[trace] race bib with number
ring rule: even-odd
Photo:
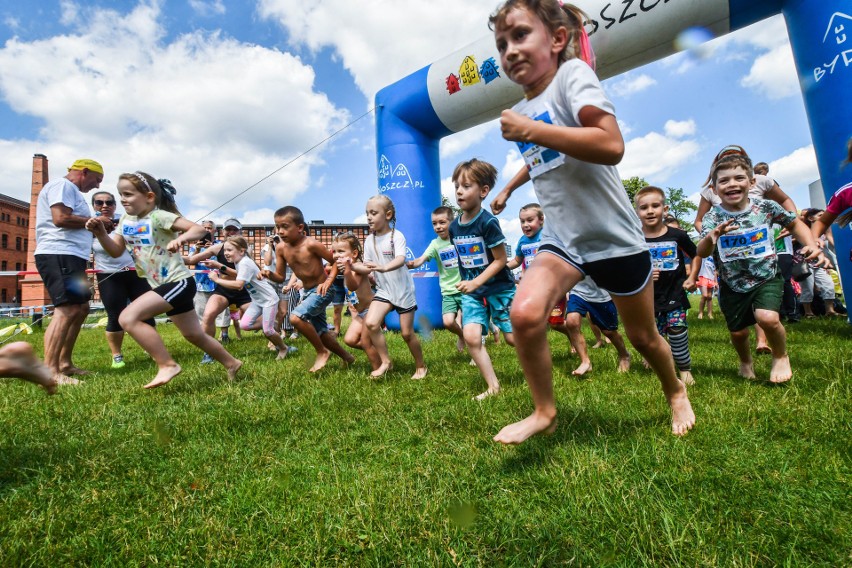
[[[773,234],[767,224],[757,227],[733,232],[720,236],[717,243],[719,256],[722,262],[749,259],[757,259],[776,255]]]
[[[455,247],[451,245],[442,249],[438,251],[438,255],[441,263],[447,269],[456,269],[458,266],[458,257],[456,253]]]
[[[517,144],[520,152],[523,156],[531,179],[532,179],[563,164],[565,160],[565,156],[557,151],[531,143],[518,142]],[[550,113],[547,110],[536,116],[532,117],[533,120],[544,122],[548,124],[553,124]]]
[[[664,241],[662,242],[652,242],[646,243],[650,251],[652,262],[652,268],[661,271],[675,271],[678,267],[677,243],[673,241]]]
[[[155,244],[154,237],[150,218],[132,222],[126,222],[122,227],[122,236],[126,242],[132,246],[151,246]]]
[[[521,253],[524,259],[523,262],[523,268],[528,269],[537,254],[538,250],[539,242],[534,243],[529,243],[521,246]]]
[[[454,242],[462,267],[468,269],[483,268],[489,264],[486,246],[482,237],[474,236],[469,237],[458,237],[454,239]]]

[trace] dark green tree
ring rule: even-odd
[[[648,185],[649,185],[644,179],[637,176],[635,176],[626,180],[622,180],[622,182],[630,200],[633,205],[635,196],[639,189]]]
[[[694,217],[693,212],[697,211],[697,206],[693,202],[686,198],[683,188],[674,188],[670,187],[666,189],[667,197],[667,204],[669,208],[669,213],[678,220],[683,230],[690,231],[694,228],[692,222]]]

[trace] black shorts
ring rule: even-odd
[[[244,288],[241,290],[231,290],[222,286],[216,285],[212,293],[213,294],[225,297],[228,301],[228,305],[235,305],[239,307],[252,302],[251,298],[248,292]]]
[[[548,243],[539,247],[539,252],[545,252],[553,254],[576,268],[584,275],[590,276],[599,287],[616,296],[628,296],[636,294],[643,289],[652,276],[652,268],[650,252],[646,251],[622,257],[617,257],[584,263],[577,263],[567,252],[552,244]]]
[[[92,287],[86,275],[87,261],[82,258],[71,255],[44,255],[40,254],[35,256],[36,267],[54,306],[87,304],[92,296]]]
[[[159,286],[152,290],[172,306],[172,310],[166,312],[166,316],[179,315],[187,312],[194,311],[194,299],[196,292],[196,286],[194,277],[190,277],[177,282],[167,283]]]
[[[377,296],[372,299],[375,301],[387,304],[393,307],[394,311],[395,311],[399,314],[403,314],[416,311],[417,309],[417,305],[407,308],[401,308],[397,306],[388,300]]]

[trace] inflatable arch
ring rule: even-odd
[[[843,95],[852,92],[852,6],[845,0],[574,0],[592,19],[587,29],[597,56],[597,73],[602,80],[675,53],[675,40],[681,32],[692,27],[705,28],[717,37],[781,12],[785,16],[826,198],[852,178],[852,167],[839,169],[846,154],[846,141],[852,133],[852,114]],[[493,38],[491,34],[381,90],[376,96],[378,181],[379,191],[388,195],[396,204],[400,225],[406,233],[410,259],[423,251],[434,236],[428,213],[440,204],[439,139],[498,117],[501,111],[522,99],[522,91],[502,73]],[[418,324],[441,327],[440,296],[436,267],[429,262],[414,272],[418,305]],[[852,266],[848,252],[852,246],[852,231],[834,228],[841,278],[852,293]],[[388,321],[393,328],[399,322]]]

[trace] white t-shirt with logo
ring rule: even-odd
[[[60,228],[54,224],[51,207],[58,204],[63,204],[71,209],[73,215],[84,217],[90,217],[90,209],[83,195],[75,184],[63,177],[52,181],[45,185],[40,192],[37,199],[36,220],[36,244],[35,255],[71,255],[88,260],[91,253],[94,235],[85,228],[76,229]]]
[[[373,272],[377,284],[376,297],[385,300],[400,309],[407,309],[416,306],[415,290],[413,279],[404,264],[401,268],[388,272]],[[374,263],[381,266],[386,265],[399,256],[406,257],[407,245],[404,235],[397,229],[381,236],[371,235],[366,238],[364,245],[364,261]]]
[[[249,294],[253,303],[262,308],[277,305],[279,299],[277,293],[268,280],[259,280],[260,269],[251,258],[246,255],[236,265],[237,275],[235,280],[240,280],[245,282],[245,289]]]

